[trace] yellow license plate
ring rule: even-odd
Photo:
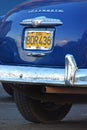
[[[25,40],[24,47],[25,49],[29,49],[30,51],[30,49],[33,50],[31,49],[38,50],[50,50],[52,46],[52,33],[49,31],[27,31]]]

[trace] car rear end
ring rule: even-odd
[[[87,1],[73,1],[66,2],[62,1],[49,1],[49,6],[46,1],[42,1],[38,1],[28,2],[21,5],[15,8],[8,13],[3,19],[1,25],[1,31],[0,40],[1,38],[0,47],[0,79],[1,82],[10,83],[14,86],[12,86],[15,90],[15,96],[16,102],[20,111],[25,118],[32,121],[37,122],[45,122],[58,121],[64,117],[70,108],[73,101],[75,101],[75,96],[82,95],[86,95],[87,93],[87,45]],[[28,111],[26,106],[30,102],[27,108],[31,111],[27,112],[28,118],[24,109]],[[52,113],[53,111],[51,118],[49,118],[50,113],[50,105]],[[52,102],[55,109],[57,108],[57,112],[52,108]],[[38,109],[42,109],[40,113],[38,113]],[[34,105],[36,101],[38,105]],[[52,118],[53,115],[55,115],[53,119]],[[56,117],[56,112],[58,117]],[[46,114],[44,115],[42,113]]]

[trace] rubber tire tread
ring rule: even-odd
[[[71,107],[72,106],[68,104],[62,105],[60,109],[55,111],[54,113],[54,110],[52,114],[52,111],[47,111],[45,110],[44,112],[44,110],[39,102],[39,101],[32,99],[31,99],[19,91],[15,89],[14,92],[14,96],[16,104],[20,112],[25,119],[32,122],[39,123],[39,122],[44,123],[57,123],[64,118],[69,111]]]

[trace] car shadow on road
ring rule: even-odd
[[[28,123],[23,124],[19,125],[12,125],[7,127],[10,129],[16,130],[14,128],[14,126],[17,130],[21,129],[22,130],[26,130],[24,129],[29,130],[29,129],[32,130],[87,130],[87,121],[61,121],[63,122],[59,122],[58,124],[42,124]]]

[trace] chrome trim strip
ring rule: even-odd
[[[36,57],[41,57],[45,56],[45,53],[42,53],[38,52],[40,53],[30,52],[32,53],[28,53],[27,56]]]
[[[31,26],[35,27],[42,26],[58,26],[63,24],[63,22],[61,20],[57,19],[48,18],[44,16],[39,16],[41,17],[37,17],[30,19],[26,19],[19,23],[24,26]]]
[[[78,86],[83,87],[83,86],[87,87],[87,69],[78,69],[74,58],[72,55],[66,55],[65,60],[65,69],[55,68],[49,68],[33,67],[16,66],[14,66],[0,65],[0,81],[3,82],[10,82],[19,83],[40,84],[48,85],[59,86],[63,85],[66,86],[70,86],[70,85],[74,86]]]

